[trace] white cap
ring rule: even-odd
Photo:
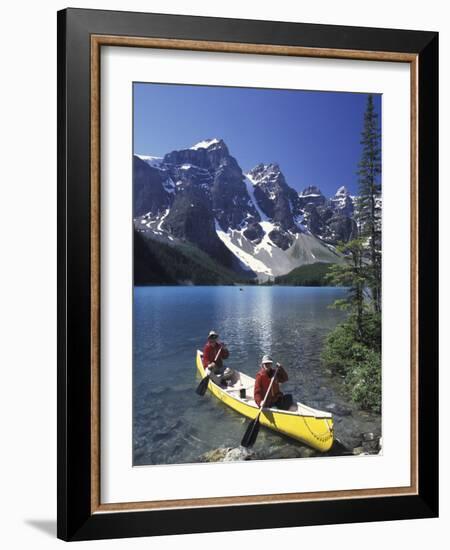
[[[270,355],[264,355],[261,362],[264,364],[267,363],[273,363],[273,361]]]
[[[211,330],[208,335],[208,338],[212,337],[216,337],[219,335],[214,331],[216,330]]]

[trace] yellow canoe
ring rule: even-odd
[[[333,443],[333,418],[331,413],[314,409],[300,403],[296,403],[287,411],[271,408],[264,409],[260,416],[260,423],[265,426],[301,442],[321,452],[329,451]],[[237,382],[233,385],[223,389],[211,381],[207,384],[209,391],[218,399],[239,413],[251,419],[255,418],[259,410],[253,398],[255,379],[236,370]],[[206,375],[202,362],[202,352],[198,349],[196,359],[197,369],[203,379]],[[240,389],[246,389],[246,397],[240,398]]]

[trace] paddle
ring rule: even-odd
[[[249,424],[243,437],[240,445],[247,448],[253,446],[256,441],[259,431],[260,424],[259,422],[259,418],[263,409],[268,396],[272,387],[272,385],[275,379],[280,366],[277,362],[277,367],[269,385],[269,386],[263,401],[262,402],[258,413],[254,420]]]
[[[201,381],[195,391],[198,395],[203,396],[206,392],[210,378],[209,374],[207,374]],[[214,360],[214,363],[218,358],[223,348],[221,345],[218,351]]]

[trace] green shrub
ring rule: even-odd
[[[355,337],[353,327],[348,323],[344,323],[337,326],[328,336],[321,356],[324,363],[327,367],[334,369],[342,373],[346,372],[349,364],[353,360],[354,352],[353,347],[355,344]]]
[[[321,356],[324,365],[344,376],[344,382],[351,399],[363,409],[380,412],[381,408],[381,344],[380,340],[381,328],[380,315],[369,313],[364,315],[362,335],[358,334],[354,318],[350,317],[346,322],[339,325],[328,335]]]
[[[353,401],[358,404],[361,408],[377,412],[381,412],[381,357],[379,353],[365,347],[365,355],[356,362],[348,372],[345,379],[345,383],[349,390]]]
[[[362,316],[362,328],[361,341],[367,346],[371,349],[376,351],[381,352],[381,313],[367,312]]]

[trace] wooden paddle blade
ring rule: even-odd
[[[201,396],[204,396],[208,387],[209,380],[209,376],[205,376],[201,381],[195,391],[196,391],[197,394]]]
[[[260,425],[259,420],[259,416],[253,420],[248,426],[244,435],[241,442],[241,446],[248,448],[253,446],[256,441],[259,431]]]

